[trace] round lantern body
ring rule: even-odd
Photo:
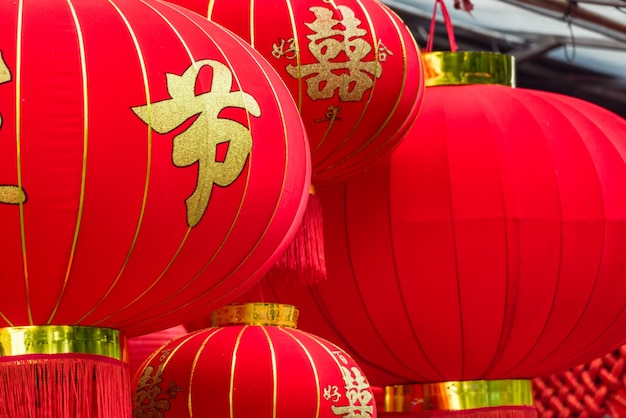
[[[232,418],[293,418],[376,417],[376,409],[372,391],[366,378],[352,358],[336,346],[316,336],[296,329],[297,311],[293,306],[266,304],[229,305],[214,314],[215,327],[192,332],[188,335],[179,337],[160,348],[142,366],[142,372],[136,375],[134,383],[136,394],[135,416],[161,416],[167,418],[193,417]]]
[[[245,0],[172,0],[176,4],[183,5],[233,31],[247,41],[269,61],[285,81],[300,110],[310,142],[313,166],[312,181],[317,186],[335,183],[357,175],[393,149],[401,139],[418,112],[422,101],[424,83],[422,58],[409,30],[393,11],[376,0],[340,0],[331,2],[320,0],[281,1],[271,0],[252,2]]]
[[[267,270],[295,232],[308,196],[310,177],[309,147],[299,113],[284,83],[265,59],[239,38],[215,24],[183,8],[154,1],[110,1],[20,0],[0,9],[1,46],[0,87],[0,199],[1,261],[0,326],[51,324],[88,325],[121,329],[131,336],[166,328],[227,303],[257,280]]]
[[[300,327],[342,345],[361,364],[373,384],[381,386],[406,383],[460,380],[530,378],[584,363],[614,349],[626,341],[626,251],[626,120],[591,103],[556,94],[495,85],[428,86],[421,116],[391,158],[358,178],[341,185],[318,189],[324,212],[328,280],[305,290],[299,287],[274,284],[263,287],[264,300],[297,304],[305,314]]]

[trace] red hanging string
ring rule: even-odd
[[[443,0],[436,0],[430,26],[429,35],[426,47],[426,52],[432,52],[436,20],[437,10],[438,5],[441,5],[441,10],[449,41],[450,45],[450,50],[455,53],[458,49],[458,47],[455,40],[453,27],[451,19]]]

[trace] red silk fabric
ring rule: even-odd
[[[355,357],[375,385],[462,380],[529,378],[582,364],[623,344],[626,337],[626,251],[626,121],[605,109],[572,97],[497,85],[429,87],[420,117],[391,158],[349,183],[317,190],[324,209],[328,280],[307,288],[265,283],[262,289],[264,301],[295,304],[302,313],[301,328],[339,344]],[[248,295],[250,301],[259,298],[257,290]]]
[[[122,329],[132,336],[173,326],[226,303],[252,285],[266,271],[291,238],[301,218],[309,191],[310,160],[304,127],[289,92],[271,66],[252,48],[219,26],[188,11],[155,1],[113,1],[19,0],[1,7],[0,125],[0,262],[1,266],[0,326],[40,324],[69,324],[92,325]]]
[[[147,360],[154,352],[169,341],[188,333],[186,329],[182,324],[177,326],[157,331],[152,333],[134,337],[128,339],[128,365],[131,379],[139,369],[143,362]]]
[[[252,1],[246,0],[173,0],[173,3],[184,6],[231,30],[248,42],[268,60],[286,83],[299,108],[309,137],[313,165],[312,180],[316,187],[339,182],[360,174],[367,168],[388,154],[399,142],[418,112],[422,102],[424,87],[424,70],[421,56],[410,31],[391,9],[376,0],[341,0],[329,2],[318,0],[279,1],[275,0]]]
[[[309,417],[331,418],[352,416],[366,418],[376,417],[376,406],[369,383],[354,360],[342,350],[317,336],[289,327],[246,325],[232,325],[201,330],[179,337],[160,348],[144,363],[134,379],[132,387],[136,390],[134,412],[135,416],[152,416],[161,413],[174,417],[205,417],[220,418],[239,417],[278,418]]]

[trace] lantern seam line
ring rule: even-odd
[[[133,251],[137,242],[142,225],[146,207],[152,161],[151,155],[152,151],[152,140],[151,117],[150,115],[149,120],[147,134],[147,158],[146,177],[144,183],[144,190],[139,217],[131,243],[122,265],[115,278],[107,290],[97,303],[90,308],[81,318],[74,322],[74,324],[80,323],[90,316],[101,306],[104,301],[111,293],[118,283],[125,271]],[[133,42],[141,71],[148,108],[148,114],[151,115],[150,108],[151,99],[149,84],[147,78],[147,71],[143,52],[140,46],[135,32],[127,18],[116,3],[112,0],[108,0],[109,3],[115,10],[124,23]],[[102,320],[94,323],[96,325],[103,321]]]
[[[214,336],[219,332],[223,330],[223,328],[215,328],[206,338],[202,343],[195,356],[192,363],[189,380],[189,387],[187,399],[187,405],[189,413],[189,418],[193,418],[193,406],[192,397],[193,391],[192,389],[193,385],[193,380],[196,370],[197,364],[201,355],[205,349],[210,339]],[[193,337],[199,332],[195,332],[191,337],[186,339],[180,346],[186,344]]]
[[[300,347],[306,356],[308,360],[312,370],[315,379],[316,401],[316,407],[315,418],[319,418],[321,409],[321,399],[320,386],[319,373],[317,369],[317,366],[310,352],[302,342],[299,338],[306,336],[313,340],[319,344],[319,342],[315,340],[309,335],[305,333],[298,329],[290,328],[285,328],[278,325],[277,329],[286,334],[294,340]]]
[[[83,155],[81,171],[81,177],[80,192],[77,217],[73,237],[71,249],[63,283],[55,305],[46,323],[51,324],[64,298],[68,286],[77,246],[79,233],[81,226],[84,207],[89,141],[89,114],[88,87],[86,61],[84,39],[83,31],[74,6],[71,0],[67,0],[66,2],[71,12],[76,31],[79,46],[83,101]]]

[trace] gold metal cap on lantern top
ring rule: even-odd
[[[228,305],[212,313],[212,326],[245,325],[282,326],[296,329],[299,312],[295,306],[285,304],[269,303],[247,303],[243,304],[234,304]]]
[[[515,87],[516,83],[515,66],[515,61],[513,56],[497,53],[478,51],[453,52],[449,51],[423,52],[425,72],[425,86],[458,85],[483,84],[494,84]]]
[[[61,354],[84,354],[104,356],[128,363],[127,342],[125,337],[119,330],[106,328],[84,326],[42,325],[40,326],[21,326],[0,328],[0,356],[40,355]]]
[[[418,403],[423,402],[423,410],[427,411],[444,410],[465,410],[491,407],[514,406],[532,406],[534,402],[531,380],[523,379],[509,379],[505,380],[489,380],[455,381],[410,385],[385,386],[385,399],[384,408],[385,412],[407,412]]]

